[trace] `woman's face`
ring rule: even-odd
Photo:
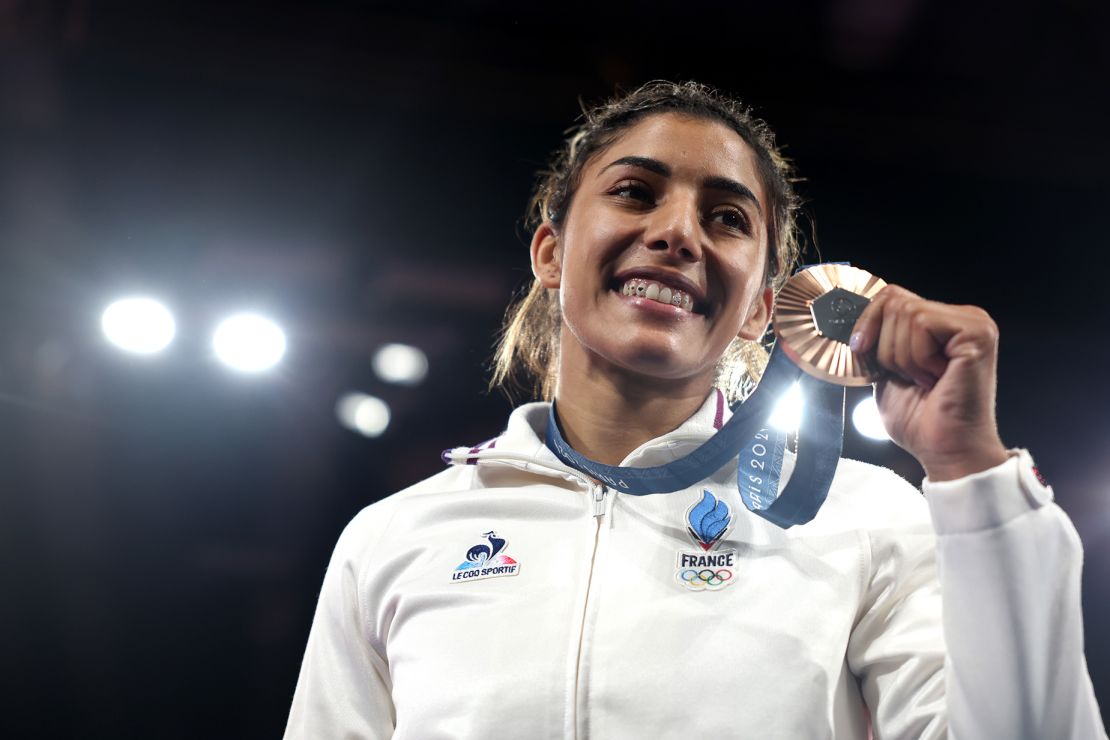
[[[635,124],[594,157],[584,169],[561,231],[545,223],[533,238],[533,268],[544,287],[560,289],[563,324],[561,373],[589,372],[600,362],[659,379],[704,381],[708,390],[720,357],[736,335],[752,340],[763,335],[769,315],[773,293],[765,285],[767,238],[764,215],[767,206],[751,148],[723,123],[671,113],[653,115]]]

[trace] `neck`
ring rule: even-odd
[[[712,388],[713,375],[707,374],[688,379],[662,381],[633,373],[596,359],[588,363],[585,372],[570,370],[565,357],[561,357],[559,378],[575,378],[569,382],[560,381],[556,394],[558,420],[565,439],[579,453],[602,464],[617,465],[630,453],[644,443],[677,428],[700,408]]]

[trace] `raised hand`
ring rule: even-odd
[[[995,411],[998,328],[989,315],[980,307],[952,305],[926,300],[899,286],[889,285],[877,294],[856,322],[851,341],[852,349],[859,353],[872,352],[887,374],[876,383],[876,396],[882,419],[893,440],[917,458],[932,481],[949,480],[990,468],[1006,460],[1008,454],[998,435]]]

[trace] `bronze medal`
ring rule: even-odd
[[[885,281],[861,269],[842,264],[829,263],[807,267],[794,274],[778,294],[772,321],[773,329],[784,352],[804,372],[826,382],[844,386],[865,386],[875,381],[882,372],[872,357],[853,353],[848,344],[854,324],[871,299],[886,285]]]

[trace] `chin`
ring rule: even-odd
[[[605,331],[605,322],[595,321],[581,327],[583,331],[577,332],[572,329],[564,334],[563,341],[575,344],[584,354],[586,372],[599,371],[604,374],[608,368],[662,381],[688,380],[703,376],[714,377],[719,354],[715,355],[699,331],[683,331],[672,325],[663,327],[630,325],[623,321],[611,321],[612,330]]]
[[[609,355],[607,359],[613,364],[638,375],[665,380],[676,380],[689,378],[703,374],[706,370],[704,363],[691,362],[688,356],[679,349],[671,346],[650,345],[645,343],[635,347],[624,346],[621,352]]]

